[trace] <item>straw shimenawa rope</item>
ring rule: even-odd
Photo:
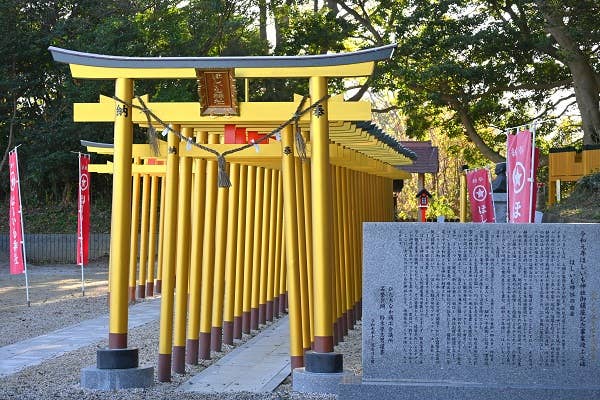
[[[137,109],[145,114],[149,127],[147,131],[148,140],[155,154],[158,154],[158,143],[156,135],[156,130],[153,125],[153,120],[162,125],[165,130],[174,134],[182,141],[214,155],[218,164],[218,187],[230,187],[231,183],[226,170],[226,156],[246,149],[263,142],[272,137],[277,135],[282,129],[291,124],[295,124],[296,128],[295,140],[297,152],[303,161],[306,157],[306,146],[299,125],[299,121],[302,116],[319,106],[331,96],[329,94],[324,96],[306,108],[303,108],[309,96],[304,95],[295,112],[291,117],[269,133],[247,144],[242,145],[237,148],[228,150],[221,153],[211,148],[196,142],[182,135],[180,131],[174,130],[171,125],[167,124],[148,108],[143,100],[139,95],[135,97],[140,104],[139,106],[135,104],[127,102],[115,96],[111,97],[116,101],[131,108]]]

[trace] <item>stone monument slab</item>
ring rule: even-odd
[[[459,398],[580,399],[600,399],[600,309],[600,224],[450,224],[366,223],[364,227],[362,381],[340,385],[340,399],[361,390],[364,397],[380,396],[386,393],[386,398],[445,399]],[[389,397],[389,393],[397,393],[397,397]]]

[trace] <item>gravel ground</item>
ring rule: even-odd
[[[24,275],[12,276],[7,273],[9,267],[4,263],[0,263],[0,326],[0,347],[28,338],[33,337],[101,315],[108,312],[106,295],[107,279],[106,261],[93,263],[85,269],[86,287],[85,297],[81,296],[81,275],[79,267],[71,265],[29,266],[30,295],[31,307],[26,306]],[[105,392],[82,389],[79,384],[81,368],[95,364],[96,350],[107,345],[106,340],[53,359],[4,378],[0,379],[0,399],[46,400],[51,399],[109,399],[113,400],[153,399],[241,399],[336,399],[331,395],[304,395],[291,392],[291,379],[287,379],[271,394],[237,393],[212,395],[185,393],[180,390],[181,384],[231,350],[232,346],[225,346],[224,353],[213,353],[213,360],[201,362],[198,366],[186,366],[186,375],[174,375],[171,383],[156,383],[154,387],[146,389],[133,389]],[[139,348],[140,365],[154,365],[156,371],[159,325],[157,321],[129,331],[129,342]],[[356,327],[336,349],[344,354],[344,367],[356,373],[361,373],[360,346],[360,326]],[[251,335],[245,335],[237,345],[250,339]]]

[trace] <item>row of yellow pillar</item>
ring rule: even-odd
[[[156,231],[159,226],[157,282],[162,282],[162,265],[175,265],[165,270],[164,317],[161,321],[161,338],[162,380],[170,380],[170,369],[181,374],[185,369],[185,363],[196,364],[198,359],[210,359],[210,351],[221,351],[222,339],[227,344],[265,323],[283,311],[286,276],[283,243],[287,244],[290,279],[293,283],[291,313],[292,357],[293,367],[303,366],[303,353],[314,347],[314,293],[313,288],[311,180],[310,160],[302,161],[293,155],[285,160],[281,170],[235,164],[230,165],[231,188],[216,188],[216,162],[177,156],[172,153],[166,179],[155,176],[133,174],[131,252],[129,276],[130,300],[135,299],[136,271],[138,275],[137,297],[152,296],[156,253]],[[332,201],[332,238],[329,242],[332,250],[332,293],[331,322],[334,345],[342,340],[360,317],[361,279],[361,227],[362,221],[388,221],[394,216],[389,197],[391,180],[356,172],[341,166],[330,166]],[[199,132],[196,141],[216,143],[220,137]],[[286,209],[285,221],[291,221],[283,236],[284,188],[290,201]],[[290,131],[288,138],[284,133],[282,146],[293,145]],[[167,186],[168,179],[177,182],[178,191]],[[191,129],[183,129],[184,137],[193,134]],[[177,140],[175,136],[169,147],[177,148]],[[169,208],[176,210],[176,215],[169,215]],[[170,207],[167,198],[178,206]]]
[[[229,173],[232,184],[231,188],[217,187],[217,161],[192,160],[188,157],[179,157],[176,151],[180,140],[174,135],[169,135],[166,178],[163,264],[158,377],[161,382],[170,380],[172,371],[182,374],[185,370],[185,363],[196,364],[199,359],[209,359],[212,351],[221,351],[222,343],[233,344],[233,340],[269,321],[283,311],[286,287],[285,263],[280,262],[283,256],[283,191],[280,171],[259,166],[230,164]],[[219,135],[199,132],[195,140],[201,143],[218,143]],[[193,130],[185,127],[181,133],[186,137],[191,137]]]
[[[326,309],[316,307],[315,295],[318,289],[315,269],[313,227],[313,211],[311,160],[302,161],[289,151],[293,148],[293,136],[290,128],[282,133],[282,171],[285,203],[284,212],[290,330],[290,352],[292,368],[304,366],[304,352],[311,349],[319,351],[315,326],[318,319],[325,320],[321,322],[332,334],[332,345],[338,344],[360,318],[361,300],[362,242],[362,221],[391,221],[393,217],[393,207],[391,202],[392,184],[391,180],[355,171],[343,166],[330,166],[328,175],[332,201],[323,212],[332,216],[329,234],[325,242],[329,248],[329,258],[325,263],[331,278],[328,282],[332,300]]]
[[[161,301],[158,376],[159,381],[170,381],[172,371],[183,374],[186,362],[194,365],[200,359],[209,359],[211,351],[220,351],[222,338],[227,344],[270,320],[288,305],[290,324],[290,355],[293,369],[304,365],[304,351],[330,352],[360,317],[362,221],[392,221],[392,180],[350,169],[353,165],[331,165],[329,159],[329,141],[327,135],[327,110],[325,105],[319,116],[310,120],[311,160],[302,162],[294,153],[294,135],[291,125],[282,130],[282,159],[279,170],[262,166],[230,164],[231,189],[217,187],[217,161],[197,159],[178,154],[180,138],[169,134],[165,176],[161,183],[160,224],[156,220],[158,181],[142,177],[142,208],[139,207],[139,182],[135,185],[131,198],[131,159],[125,160],[131,152],[131,116],[115,120],[115,156],[111,266],[109,348],[124,348],[127,344],[127,282],[130,296],[135,283],[136,257],[140,254],[138,294],[147,293],[154,269],[153,238],[152,229],[159,225],[157,284],[161,283]],[[187,138],[195,134],[197,143],[218,143],[220,136],[183,127],[180,132]],[[130,100],[131,81],[117,80],[117,96]],[[326,86],[326,80],[311,80],[311,96],[321,98]],[[137,247],[138,228],[135,222],[128,238],[118,226],[132,227],[130,217],[137,222],[142,212],[139,253]],[[129,268],[124,268],[124,254],[129,262]]]
[[[142,174],[134,174],[132,179],[131,234],[130,238],[131,244],[131,249],[129,261],[129,302],[133,302],[137,298],[153,297],[155,291],[160,294],[162,262],[162,235],[164,227],[164,190],[159,190],[166,181],[158,175]],[[140,158],[134,158],[134,164],[141,164]],[[158,272],[155,273],[157,256],[158,258]]]

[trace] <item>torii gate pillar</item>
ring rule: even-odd
[[[131,196],[132,143],[133,139],[132,111],[118,103],[115,110],[114,135],[115,150],[114,158],[113,187],[111,237],[111,266],[110,277],[109,344],[109,349],[123,349],[127,347],[128,315],[128,299],[127,295],[129,262],[131,214],[130,210]],[[133,96],[133,80],[128,78],[117,78],[115,85],[115,95],[125,102],[130,103]]]
[[[97,354],[97,366],[82,369],[81,384],[84,388],[109,390],[136,387],[150,387],[153,383],[153,367],[139,368],[138,348],[127,348],[128,316],[128,300],[131,212],[132,147],[133,139],[132,110],[116,102],[114,126],[114,152],[113,189],[111,235],[111,251],[109,281],[109,328],[108,349],[98,349]],[[133,78],[116,78],[115,83],[115,95],[126,103],[131,103],[133,96]]]
[[[311,117],[311,141],[312,145],[311,166],[312,224],[313,250],[314,325],[314,351],[305,352],[305,371],[298,369],[294,370],[294,387],[302,390],[306,382],[314,381],[317,376],[321,379],[316,380],[328,386],[327,381],[333,379],[338,381],[343,371],[343,354],[334,353],[333,322],[333,272],[334,262],[330,244],[333,228],[333,210],[330,167],[329,146],[329,139],[328,102],[325,101],[315,108]],[[327,95],[327,77],[311,77],[309,83],[310,95],[313,102],[318,101]],[[305,376],[312,373],[317,373],[312,377]]]

